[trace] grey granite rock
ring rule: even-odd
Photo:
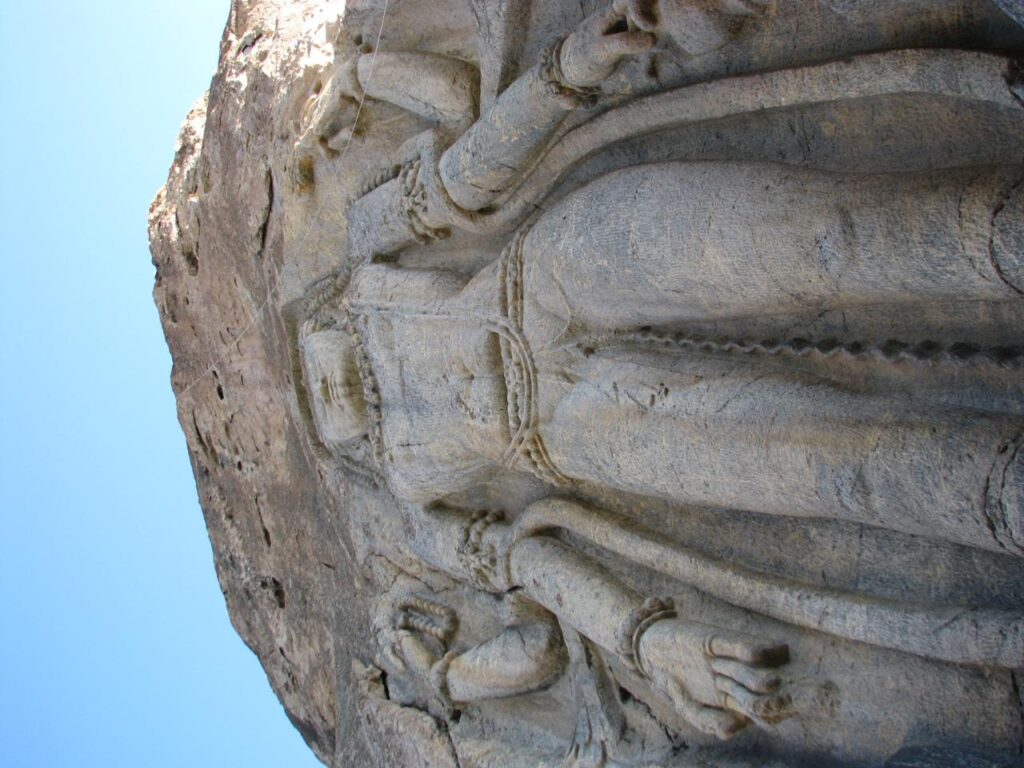
[[[1024,271],[1024,104],[1019,93],[1024,34],[1019,3],[1008,0],[317,0],[235,0],[210,91],[187,118],[169,178],[150,209],[156,297],[174,360],[173,384],[229,614],[309,745],[328,766],[720,766],[997,766],[1018,764],[1024,751]]]

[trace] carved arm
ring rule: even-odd
[[[570,111],[595,99],[601,82],[611,74],[622,59],[648,50],[655,44],[655,36],[648,31],[654,28],[650,2],[643,0],[616,0],[608,8],[590,15],[564,40],[555,45],[538,64],[510,85],[487,112],[440,157],[440,176],[446,191],[456,205],[468,211],[478,211],[488,206],[524,172],[529,164],[547,144]]]
[[[616,0],[610,7],[587,17],[574,32],[554,46],[539,64],[513,82],[498,98],[491,108],[438,157],[439,147],[421,147],[417,156],[396,171],[396,178],[386,179],[354,202],[348,216],[348,240],[350,256],[358,262],[392,254],[406,246],[445,237],[452,222],[489,206],[525,172],[529,165],[548,144],[570,111],[595,99],[600,92],[596,87],[612,73],[622,59],[652,48],[656,36],[639,28],[653,29],[655,22],[649,10],[651,0]],[[405,82],[421,82],[419,73],[409,81],[390,75],[404,70],[398,64],[420,54],[379,54],[384,63],[374,64],[370,54],[359,60],[355,78],[370,93],[386,94],[389,101],[414,111],[424,97],[408,90]],[[338,118],[319,117],[318,121],[333,126]],[[353,78],[342,69],[337,76],[345,83]],[[444,146],[444,137],[432,136],[430,142]],[[442,83],[428,88],[428,92],[443,92]],[[407,57],[392,63],[394,57]],[[453,106],[447,111],[459,114]]]

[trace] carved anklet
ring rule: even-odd
[[[550,94],[568,109],[586,108],[593,107],[601,93],[600,89],[573,85],[565,77],[561,64],[561,54],[564,38],[542,54],[540,65],[540,78]]]
[[[648,597],[639,608],[633,610],[623,622],[617,633],[619,641],[616,649],[620,659],[630,671],[644,678],[649,678],[648,672],[643,668],[639,647],[640,640],[645,631],[655,623],[664,619],[675,618],[677,615],[672,598]]]
[[[494,594],[506,591],[501,583],[507,580],[502,578],[498,568],[499,556],[494,547],[483,543],[483,538],[486,531],[492,524],[504,521],[504,516],[501,512],[487,511],[477,511],[463,528],[460,542],[457,551],[461,565],[477,589]]]

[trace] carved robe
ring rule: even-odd
[[[802,309],[957,298],[1016,299],[1021,288],[1009,282],[1022,251],[997,216],[1018,188],[1021,169],[980,169],[942,174],[847,177],[771,165],[665,164],[622,171],[588,185],[545,214],[507,247],[501,259],[468,282],[451,273],[374,264],[356,272],[347,298],[380,402],[380,444],[383,469],[395,493],[410,500],[430,501],[486,481],[496,464],[530,471],[553,485],[569,486],[578,481],[688,503],[798,516],[838,518],[1000,551],[1024,552],[1020,503],[1022,420],[1013,416],[913,406],[846,391],[841,385],[760,358],[647,343],[634,332],[697,318],[745,316]]]

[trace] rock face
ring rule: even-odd
[[[328,766],[1010,766],[1024,756],[1024,177],[1023,6],[1012,0],[355,0],[235,0],[212,87],[187,118],[169,178],[149,215],[157,300],[174,360],[173,383],[230,616],[309,745]]]

